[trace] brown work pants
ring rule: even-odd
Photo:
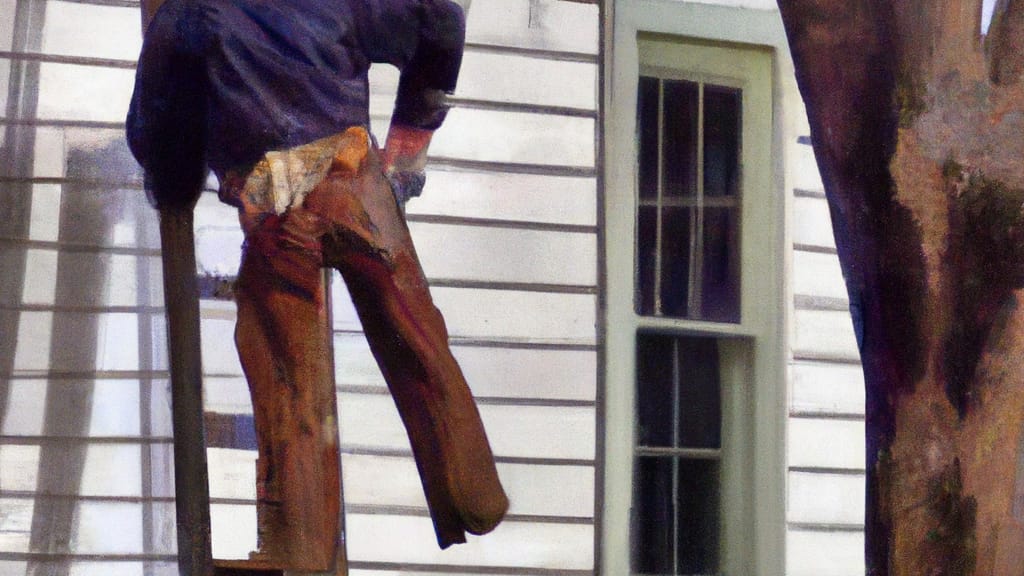
[[[295,570],[332,570],[340,537],[340,472],[331,335],[324,298],[322,266],[338,268],[345,281],[373,353],[389,387],[408,433],[440,547],[465,541],[464,531],[477,534],[494,529],[509,505],[497,476],[491,450],[469,389],[449,347],[444,319],[433,303],[404,219],[383,175],[378,154],[360,129],[350,129],[352,144],[341,149],[325,179],[310,192],[302,207],[277,215],[241,203],[246,243],[236,289],[238,308],[236,343],[252,396],[259,451],[257,470],[260,547],[265,556]]]

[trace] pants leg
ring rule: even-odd
[[[326,262],[339,270],[345,280],[374,355],[384,375],[409,436],[441,548],[465,541],[465,531],[476,534],[488,532],[499,523],[509,505],[497,475],[493,457],[477,408],[460,369],[450,351],[444,319],[434,305],[404,219],[381,172],[380,161],[372,147],[354,174],[334,170],[306,199],[306,208],[331,222],[332,230],[324,239]]]
[[[319,254],[301,250],[280,251],[280,221],[273,217],[247,227],[247,242],[236,287],[238,311],[236,342],[252,398],[259,453],[257,466],[258,518],[261,557],[274,564],[302,571],[333,571],[338,550],[341,497],[335,386]]]

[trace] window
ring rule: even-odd
[[[645,575],[776,574],[784,531],[783,496],[784,461],[782,432],[784,425],[781,268],[780,201],[772,189],[772,55],[765,51],[640,33],[635,69],[618,67],[612,99],[619,121],[610,126],[607,158],[633,158],[629,171],[609,165],[606,205],[607,229],[606,440],[604,572]]]
[[[717,342],[714,338],[680,337],[641,333],[637,337],[637,417],[635,475],[634,571],[643,574],[704,574],[717,572],[719,539],[719,461],[721,454],[721,402]]]
[[[638,102],[638,221],[636,310],[640,314],[729,322],[739,322],[739,183],[741,90],[712,84],[644,75],[639,79]]]

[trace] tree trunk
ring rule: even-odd
[[[987,38],[980,35],[981,0],[779,0],[810,122],[813,144],[829,201],[835,234],[864,367],[867,404],[867,470],[866,561],[869,575],[1021,575],[1024,565],[1024,306],[1024,194],[1024,0],[1000,0]]]

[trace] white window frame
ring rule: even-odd
[[[605,281],[606,295],[604,411],[603,500],[599,544],[601,574],[630,574],[632,534],[630,528],[635,450],[636,338],[638,331],[714,338],[719,341],[722,391],[721,526],[720,574],[781,576],[785,563],[785,460],[784,437],[785,424],[783,246],[783,196],[777,173],[774,106],[774,53],[769,49],[643,32],[627,19],[625,25],[615,24],[613,50],[606,63],[610,86],[605,99]],[[735,87],[743,89],[740,212],[740,323],[731,324],[637,315],[634,308],[638,197],[637,190],[637,85],[641,74]]]

